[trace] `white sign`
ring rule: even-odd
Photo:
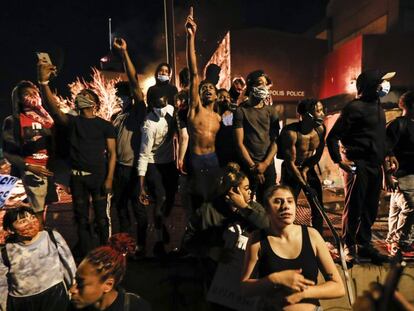
[[[11,192],[11,191],[17,182],[18,178],[13,176],[7,175],[0,175],[0,208],[3,208],[4,205]]]
[[[248,238],[241,234],[241,229],[239,225],[237,225],[224,232],[225,247],[233,250],[232,259],[229,263],[219,263],[207,295],[207,300],[239,311],[253,311],[257,309],[256,307],[258,300],[257,298],[242,296],[240,292],[240,280],[246,246]]]

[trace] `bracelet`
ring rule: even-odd
[[[49,84],[49,80],[45,81],[38,81],[38,84],[43,85],[48,85]]]

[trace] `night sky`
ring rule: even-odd
[[[0,13],[1,50],[2,56],[0,62],[0,104],[8,105],[11,89],[21,79],[36,80],[36,62],[35,51],[45,51],[50,53],[52,60],[59,68],[59,76],[53,84],[60,92],[67,96],[67,83],[74,81],[77,76],[88,78],[92,66],[99,67],[99,59],[109,53],[108,32],[108,17],[112,18],[114,33],[127,39],[130,53],[140,72],[145,72],[153,64],[165,59],[163,31],[163,0],[120,0],[111,2],[78,0],[66,1],[38,1],[3,1]],[[194,6],[195,17],[199,25],[197,45],[211,43],[219,39],[217,35],[227,30],[254,27],[261,27],[301,34],[324,17],[327,0],[265,0],[261,1],[243,0],[215,0],[193,1],[175,0],[175,20],[177,35],[177,50],[185,50],[183,24],[190,5]]]

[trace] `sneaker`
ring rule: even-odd
[[[361,245],[358,249],[358,256],[362,258],[369,258],[371,261],[371,263],[376,265],[380,265],[384,263],[389,262],[389,260],[388,256],[382,254],[376,249],[371,245]]]
[[[399,244],[396,242],[390,242],[392,243],[387,243],[387,250],[390,256],[393,257],[397,255],[400,250]]]
[[[414,246],[413,244],[405,243],[401,243],[400,241],[399,248],[400,248],[402,257],[407,258],[414,258]]]
[[[356,253],[356,245],[349,245],[351,246],[345,245],[344,248],[345,259],[347,263],[348,268],[352,268],[353,264],[356,263],[357,258]]]

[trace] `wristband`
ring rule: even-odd
[[[43,85],[48,85],[49,84],[49,80],[45,81],[38,81],[38,84]]]

